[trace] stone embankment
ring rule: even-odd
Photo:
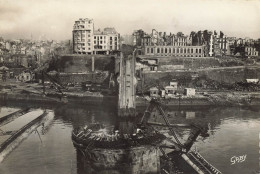
[[[212,105],[225,106],[230,105],[228,106],[241,105],[260,105],[260,94],[256,92],[252,93],[253,92],[215,92],[210,94],[202,95],[197,95],[190,97],[185,96],[166,99],[163,98],[159,99],[162,104],[172,106],[199,106]],[[15,102],[22,102],[45,103],[65,103],[67,102],[83,104],[101,104],[107,105],[111,104],[113,105],[117,105],[117,96],[106,96],[99,93],[66,93],[66,97],[59,95],[44,95],[28,93],[1,92],[0,93],[0,101],[4,103],[12,101]],[[136,103],[137,106],[147,106],[150,101],[141,96],[137,96]]]
[[[149,88],[157,86],[157,87],[162,88],[169,85],[173,81],[178,82],[178,86],[182,86],[196,88],[201,88],[221,90],[225,88],[229,88],[234,89],[234,85],[239,82],[244,82],[248,79],[260,79],[260,70],[259,66],[236,66],[232,67],[221,67],[211,68],[197,69],[185,70],[163,71],[151,71],[143,72],[138,83],[137,87],[137,91],[148,91]]]

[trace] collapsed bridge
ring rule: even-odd
[[[197,152],[189,152],[193,144],[199,135],[206,134],[206,130],[200,127],[187,125],[186,127],[191,127],[191,133],[187,140],[183,143],[177,136],[161,106],[159,101],[152,99],[141,119],[139,119],[136,113],[135,96],[136,87],[135,70],[135,51],[124,59],[122,52],[120,58],[120,75],[118,79],[119,87],[117,121],[114,127],[107,128],[99,123],[93,123],[83,128],[75,129],[72,134],[73,143],[77,150],[78,159],[84,164],[83,166],[87,171],[94,170],[99,170],[109,172],[140,173],[170,173],[180,171],[184,173],[215,174],[221,172],[211,165]],[[152,112],[155,108],[159,111],[165,122],[162,126],[168,128],[170,137],[164,135],[154,128],[155,123],[150,124],[149,119]],[[185,163],[185,168],[178,167]]]

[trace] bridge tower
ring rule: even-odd
[[[129,55],[125,58],[121,52],[120,59],[120,68],[119,85],[118,107],[118,116],[121,117],[134,117],[136,113],[136,87],[137,81],[135,75],[135,52],[134,50],[133,55]]]

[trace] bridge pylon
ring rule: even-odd
[[[135,116],[136,114],[136,87],[137,81],[135,75],[135,52],[134,50],[133,54],[126,57],[121,53],[120,56],[120,67],[119,86],[118,105],[118,116],[120,117]]]

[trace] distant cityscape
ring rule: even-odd
[[[131,34],[122,36],[117,32],[115,28],[104,28],[104,30],[96,29],[94,27],[94,19],[81,18],[75,22],[72,32],[72,39],[67,41],[41,40],[32,40],[22,39],[10,40],[0,37],[0,64],[8,66],[21,66],[28,67],[33,66],[36,62],[38,63],[42,60],[48,59],[51,55],[58,52],[62,54],[109,54],[114,52],[112,51],[119,51],[122,44],[135,46],[139,55],[153,56],[188,57],[213,57],[234,56],[243,58],[258,57],[260,49],[260,39],[240,38],[226,36],[223,32],[211,31],[206,30],[202,31],[193,31],[188,35],[184,35],[181,31],[175,34],[171,33],[161,32],[153,29],[150,34],[140,29],[135,31]]]

